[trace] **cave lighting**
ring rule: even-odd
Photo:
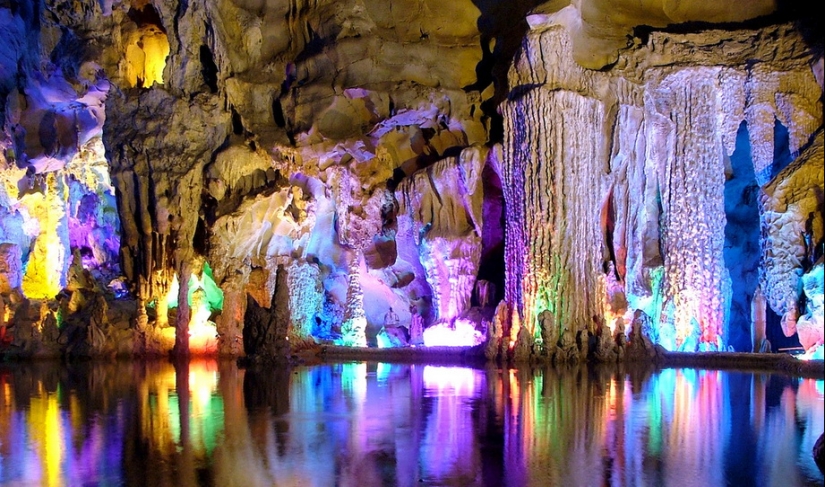
[[[215,283],[211,267],[208,262],[204,262],[200,278],[196,273],[192,273],[188,282],[188,286],[187,303],[192,307],[194,293],[201,288],[205,294],[206,301],[212,311],[222,310],[224,299],[223,293],[219,286]],[[178,307],[179,281],[176,272],[173,277],[173,280],[165,299],[169,309]]]
[[[196,273],[192,273],[188,282],[188,288],[187,301],[190,307],[190,320],[188,325],[189,341],[189,351],[199,354],[217,353],[217,337],[216,324],[210,320],[212,313],[223,309],[224,296],[219,286],[215,283],[210,265],[204,261],[200,277]],[[169,310],[178,306],[179,281],[176,273],[165,299]]]
[[[199,455],[211,456],[218,443],[218,439],[223,433],[224,404],[221,395],[217,393],[218,385],[218,373],[214,361],[190,361],[189,368],[188,382],[190,393],[190,415],[194,420],[190,425],[190,440]]]
[[[202,354],[213,353],[217,353],[217,333],[215,323],[209,320],[212,312],[209,302],[203,289],[199,288],[193,294],[191,299],[190,316],[190,320],[188,329],[189,337],[189,348],[190,352]]]
[[[804,354],[797,355],[793,356],[800,360],[806,361],[813,360],[825,360],[825,346],[821,343],[814,346],[807,350]]]
[[[434,366],[428,365],[424,367],[422,376],[424,387],[427,392],[426,395],[431,397],[435,396],[446,395],[450,397],[473,397],[478,394],[483,383],[484,377],[481,371],[468,367]]]
[[[57,394],[45,392],[40,383],[40,394],[36,397],[32,398],[29,411],[31,418],[37,419],[28,423],[31,429],[30,434],[35,449],[42,462],[42,470],[45,474],[45,478],[38,479],[46,486],[61,486],[61,466],[64,460],[64,453],[62,437],[64,433],[63,428],[64,419],[61,415]]]
[[[145,408],[150,412],[142,418],[143,435],[159,450],[169,452],[181,447],[186,441],[197,459],[202,459],[211,456],[224,432],[224,402],[218,391],[218,374],[215,362],[207,360],[196,360],[189,362],[188,370],[179,372],[187,374],[188,401],[186,409],[189,413],[188,417],[181,418],[180,392],[177,388],[177,372],[171,366],[167,367],[149,387],[143,399]],[[183,421],[188,424],[188,436],[182,437]]]
[[[383,329],[376,335],[376,340],[378,348],[393,348],[394,345],[389,337]]]
[[[480,458],[476,455],[479,450],[477,437],[473,434],[474,424],[474,415],[464,404],[478,398],[485,387],[485,376],[483,371],[465,367],[451,367],[425,366],[422,373],[422,379],[425,397],[431,398],[431,405],[428,409],[425,430],[420,449],[420,465],[422,477],[442,479],[451,477],[469,480],[474,478],[479,469]],[[474,483],[467,480],[466,484]]]
[[[343,327],[346,331],[341,339],[335,341],[337,345],[352,347],[366,347],[367,345],[366,337],[364,331],[366,329],[367,321],[365,316],[357,316],[349,320],[348,326]]]
[[[24,213],[24,232],[35,237],[34,244],[25,265],[25,271],[22,282],[22,291],[29,299],[53,299],[65,285],[64,269],[66,265],[67,234],[68,230],[65,216],[66,210],[64,201],[58,191],[55,174],[48,174],[45,179],[47,188],[44,193],[37,192],[27,194],[20,200],[23,208],[28,211]]]
[[[166,34],[155,26],[146,26],[139,30],[137,38],[126,48],[127,83],[133,87],[150,87],[155,83],[163,85],[163,72],[169,52],[169,44]]]
[[[474,323],[468,320],[458,319],[454,321],[452,326],[448,323],[438,323],[424,330],[423,334],[424,344],[429,347],[438,346],[450,346],[454,347],[465,346],[476,346],[482,344],[484,340],[482,333],[476,329]]]

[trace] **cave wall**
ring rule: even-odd
[[[507,214],[507,300],[521,312],[522,323],[535,338],[542,336],[538,318],[546,309],[556,318],[555,325],[597,333],[605,323],[614,331],[631,323],[635,310],[642,310],[654,320],[653,340],[671,350],[727,350],[729,342],[732,281],[724,259],[726,222],[725,183],[732,177],[730,161],[741,123],[746,127],[753,175],[769,207],[761,204],[761,258],[758,272],[736,277],[760,285],[775,313],[787,314],[801,298],[800,276],[809,269],[801,265],[803,236],[821,247],[821,201],[814,202],[823,179],[816,156],[798,156],[805,151],[818,151],[815,133],[822,128],[822,86],[813,69],[818,59],[805,52],[799,33],[788,24],[758,30],[706,31],[700,34],[652,33],[645,44],[621,53],[612,69],[600,71],[585,70],[572,59],[568,25],[573,13],[567,9],[553,14],[530,16],[531,26],[510,72],[511,93],[502,107],[505,123],[503,178]],[[776,174],[775,148],[785,142],[798,161],[782,174]],[[793,186],[798,193],[772,197],[783,185]],[[775,140],[775,124],[786,128],[787,141]],[[787,227],[780,219],[794,220],[795,227]],[[804,219],[810,219],[806,235]]]

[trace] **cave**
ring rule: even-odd
[[[282,2],[133,2],[2,4],[0,92],[4,117],[0,156],[0,235],[6,350],[22,356],[61,356],[67,346],[45,335],[16,337],[13,330],[69,319],[100,296],[112,311],[100,326],[105,338],[86,349],[90,355],[145,356],[210,353],[243,357],[247,315],[277,306],[298,349],[429,345],[483,348],[493,360],[594,360],[617,360],[626,353],[610,343],[633,343],[638,356],[667,352],[753,352],[755,339],[772,341],[774,351],[794,348],[808,358],[822,355],[822,133],[822,47],[813,24],[797,10],[760,3],[727,10],[633,6],[625,16],[541,2],[521,2],[511,12],[498,2],[462,2],[443,14],[412,12],[407,22],[377,5],[354,13],[327,4],[299,9]],[[207,277],[226,302],[220,307],[191,296]],[[192,335],[192,323],[209,323],[210,342],[180,348]],[[42,306],[42,313],[14,313],[24,300]]]
[[[749,23],[743,10],[724,23],[725,36],[697,21],[674,29],[644,23],[636,48],[623,50],[599,37],[569,29],[576,10],[523,5],[525,23],[513,30],[487,21],[465,31],[463,41],[423,28],[406,31],[400,39],[377,34],[384,58],[363,54],[372,69],[334,67],[340,48],[362,42],[357,34],[340,44],[332,40],[346,32],[332,24],[319,24],[305,11],[308,35],[286,44],[257,30],[233,31],[221,19],[245,10],[225,4],[212,13],[185,2],[175,9],[139,0],[120,10],[104,3],[81,14],[64,9],[46,21],[34,10],[8,9],[11,27],[61,31],[48,57],[49,78],[32,63],[42,51],[19,44],[2,90],[6,115],[4,174],[19,190],[7,197],[3,243],[20,247],[20,261],[9,263],[7,295],[48,301],[81,289],[133,300],[139,330],[154,329],[160,336],[143,342],[144,353],[163,353],[166,335],[187,330],[188,304],[169,323],[164,310],[147,311],[176,289],[173,281],[206,260],[213,264],[215,282],[240,309],[211,316],[219,329],[241,334],[246,297],[267,291],[253,289],[253,268],[274,276],[279,264],[289,270],[290,329],[296,339],[335,344],[374,343],[392,308],[408,341],[412,323],[449,335],[462,322],[480,334],[463,345],[477,344],[497,326],[515,342],[521,330],[552,354],[559,343],[541,344],[542,316],[553,315],[551,337],[565,333],[598,335],[602,323],[614,334],[627,333],[637,311],[653,321],[649,339],[668,350],[748,350],[753,331],[752,301],[757,284],[767,299],[768,334],[777,338],[773,316],[780,316],[782,333],[792,335],[800,319],[808,337],[822,323],[817,291],[803,286],[803,274],[816,272],[816,247],[822,239],[822,202],[788,186],[819,165],[821,102],[817,97],[817,47],[785,10]],[[747,42],[765,33],[785,46],[809,46],[807,60],[762,40],[720,67],[693,51],[655,50],[674,41],[706,46]],[[388,69],[392,49],[414,44],[418,50],[406,70]],[[444,45],[452,50],[450,69],[421,63]],[[219,351],[238,354],[237,340],[219,332]],[[109,40],[90,35],[98,23],[114,30]],[[74,199],[64,217],[56,204],[67,193]],[[273,30],[286,21],[263,16]],[[45,46],[39,36],[29,35],[31,46]],[[273,76],[254,75],[256,63]],[[37,353],[60,353],[55,343]],[[105,344],[111,350],[129,349],[128,344]],[[479,18],[498,10],[485,4]],[[500,36],[507,45],[490,47]]]
[[[759,345],[751,342],[751,314],[752,302],[758,283],[758,270],[760,254],[759,241],[759,217],[757,201],[758,187],[750,158],[750,150],[746,123],[742,122],[737,132],[736,148],[730,158],[730,174],[725,183],[725,261],[731,280],[731,293],[728,323],[729,344],[734,350],[745,351],[758,350]]]

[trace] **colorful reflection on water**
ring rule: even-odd
[[[18,486],[133,485],[184,486],[500,486],[783,485],[823,485],[823,476],[811,457],[812,446],[825,427],[823,381],[775,375],[686,369],[645,370],[608,367],[521,370],[479,369],[449,366],[348,363],[263,371],[239,370],[233,362],[200,361],[176,365],[165,363],[8,364],[0,366],[0,484]]]

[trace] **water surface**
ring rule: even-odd
[[[643,370],[610,367],[557,369],[478,369],[450,366],[348,363],[263,371],[239,370],[233,362],[199,361],[177,366],[161,362],[58,364],[48,363],[0,365],[0,484],[15,486],[319,486],[602,486],[823,485],[823,477],[810,456],[813,444],[823,430],[823,381],[777,375],[687,369]]]

